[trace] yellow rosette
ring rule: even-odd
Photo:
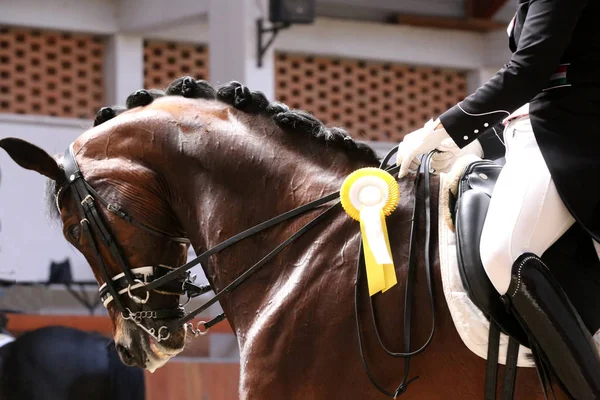
[[[344,209],[350,217],[360,222],[361,234],[364,250],[367,279],[370,297],[379,292],[384,292],[396,284],[397,280],[393,263],[385,219],[385,217],[390,215],[396,207],[399,199],[399,191],[397,183],[393,176],[386,171],[376,168],[362,168],[349,175],[345,180],[340,191],[341,203]]]

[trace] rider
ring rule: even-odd
[[[596,241],[600,241],[600,158],[598,151],[600,140],[597,130],[600,125],[600,24],[596,21],[600,11],[600,2],[588,0],[519,0],[516,14],[509,26],[509,47],[513,53],[510,62],[474,93],[420,129],[407,135],[399,146],[397,163],[401,166],[399,177],[406,175],[412,160],[418,155],[440,147],[445,138],[444,153],[435,155],[446,159],[454,155],[500,121],[507,119],[503,137],[506,145],[506,163],[497,181],[482,234],[480,252],[483,265],[491,282],[528,334],[532,349],[549,365],[570,395],[577,399],[600,398],[600,360],[593,339],[557,281],[549,272],[539,257],[577,220]]]

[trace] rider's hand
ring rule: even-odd
[[[481,145],[477,139],[461,149],[454,142],[450,137],[442,141],[440,145],[436,148],[439,152],[434,153],[431,158],[430,167],[437,173],[443,172],[446,173],[450,170],[457,159],[467,154],[472,154],[480,158],[483,158],[483,150]]]
[[[428,153],[438,147],[444,139],[451,139],[439,121],[429,120],[424,127],[406,135],[403,140],[399,145],[397,155],[397,165],[400,165],[400,170],[398,175],[399,179],[403,177],[408,173],[410,165],[415,163],[412,162],[418,155]]]

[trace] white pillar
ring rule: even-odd
[[[484,67],[469,71],[467,78],[467,94],[469,95],[475,92],[478,88],[489,80],[500,68],[491,68]]]
[[[131,93],[144,87],[144,75],[143,38],[139,36],[135,36],[116,34],[109,38],[105,55],[105,105],[125,105],[125,100]]]
[[[263,65],[259,69],[257,65],[257,45],[256,22],[257,18],[262,17],[268,21],[268,5],[266,0],[210,0],[209,13],[209,24],[210,80],[213,85],[218,86],[233,80],[238,81],[253,90],[258,90],[263,92],[269,100],[274,100],[274,70],[273,47],[268,50],[263,57]]]
[[[511,60],[511,52],[509,48],[509,39],[505,30],[501,29],[481,35],[485,44],[481,56],[481,67],[470,71],[468,77],[468,87],[469,94],[474,92],[478,88],[486,82],[499,70]]]

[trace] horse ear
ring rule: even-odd
[[[4,149],[15,162],[23,168],[35,171],[59,183],[65,182],[65,174],[55,159],[42,149],[24,140],[16,138],[6,138],[0,140],[0,147]]]

